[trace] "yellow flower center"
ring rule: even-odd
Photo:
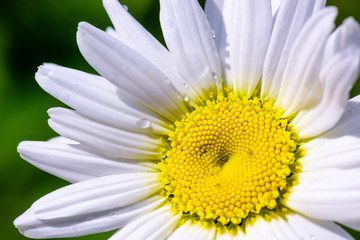
[[[280,203],[280,199],[286,189],[292,185],[289,179],[293,172],[296,160],[295,154],[298,144],[288,124],[288,120],[282,117],[280,110],[275,109],[271,101],[263,101],[256,98],[249,99],[246,95],[238,97],[231,93],[225,97],[221,95],[215,100],[197,107],[180,121],[175,123],[176,129],[168,136],[172,146],[160,164],[165,193],[169,198],[169,202],[174,208],[195,219],[215,222],[227,227],[230,223],[240,225],[250,216],[275,209]]]

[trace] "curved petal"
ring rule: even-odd
[[[316,171],[328,168],[332,168],[349,169],[356,168],[360,167],[360,137],[357,137],[344,135],[334,139],[316,139],[311,141],[304,146],[306,149],[306,155],[299,160],[301,164],[303,171]],[[320,142],[321,140],[322,144],[316,144],[316,142]],[[360,118],[358,118],[358,123],[360,120]]]
[[[207,240],[215,240],[216,238],[216,232],[215,227],[207,228],[203,227],[200,223],[196,223],[194,224],[189,220],[179,227],[169,236],[168,240],[181,240],[185,239],[190,240],[200,240],[198,239]]]
[[[282,0],[274,25],[268,49],[266,54],[263,73],[261,89],[261,95],[264,97],[268,97],[273,99],[277,99],[287,63],[288,62],[290,53],[295,41],[304,25],[309,19],[318,7],[320,1],[308,0]]]
[[[75,70],[51,64],[43,64],[39,69],[35,76],[36,80],[43,89],[53,96],[87,117],[94,119],[108,125],[136,132],[151,132],[163,134],[168,134],[169,123],[151,115],[133,108],[121,101],[118,95],[116,87],[105,79],[101,77]],[[146,128],[140,128],[138,122],[141,119],[147,119],[151,124]]]
[[[171,209],[170,205],[166,205],[156,210],[146,214],[132,221],[127,225],[123,228],[114,234],[109,240],[122,240],[143,239],[152,240],[165,239],[173,230],[176,227],[181,216],[181,214],[174,214]]]
[[[31,207],[32,211],[38,219],[45,220],[55,220],[61,218],[70,218],[87,215],[97,212],[106,211],[133,204],[147,197],[161,189],[161,184],[158,178],[158,173],[133,173],[131,174],[113,175],[92,179],[67,186],[59,189],[43,197],[35,202]]]
[[[313,107],[313,105],[317,104],[321,95],[321,91],[319,77],[324,50],[327,39],[334,27],[334,20],[337,14],[336,8],[330,7],[321,10],[307,21],[293,45],[281,84],[280,92],[276,101],[275,105],[285,110],[284,116],[288,116],[302,110]]]
[[[333,222],[324,221],[320,221],[315,219],[310,219],[295,213],[287,214],[286,217],[287,223],[299,237],[301,239],[306,239],[337,240],[342,240],[353,239],[347,232],[338,225]]]
[[[272,0],[271,3],[272,9],[272,11],[273,17],[279,9],[279,8],[281,4],[282,0]]]
[[[345,19],[343,23],[332,33],[327,42],[324,57],[324,61],[323,65],[327,65],[327,62],[331,60],[333,56],[347,49],[352,47],[359,48],[360,42],[360,28],[358,23],[354,19],[350,17],[350,18]]]
[[[252,240],[262,239],[275,240],[285,240],[289,239],[296,240],[300,240],[300,239],[295,233],[292,229],[281,217],[276,217],[278,218],[274,218],[269,221],[264,220],[263,218],[259,218],[251,225],[246,226],[246,235],[247,239]]]
[[[121,97],[131,103],[140,105],[157,113],[162,115],[172,122],[181,119],[182,115],[188,111],[183,100],[183,96],[178,91],[166,76],[156,67],[141,55],[130,48],[121,42],[102,31],[86,23],[80,23],[78,28],[77,39],[80,50],[83,55],[94,69],[111,82],[122,90]]]
[[[188,79],[191,86],[199,92],[200,96],[206,99],[210,97],[209,94],[217,94],[221,89],[221,69],[219,57],[217,53],[214,41],[215,34],[211,28],[203,11],[197,1],[189,0],[160,0],[160,20],[164,36],[166,43],[175,62],[179,72],[184,79]]]
[[[95,180],[91,180],[76,184],[58,190],[40,199],[28,210],[14,221],[15,225],[23,235],[33,238],[49,238],[72,237],[79,236],[112,230],[124,226],[133,218],[139,215],[154,209],[164,202],[165,198],[158,196],[150,197],[143,200],[137,199],[130,204],[119,207],[125,202],[120,199],[114,199],[122,193],[120,188],[118,195],[114,194],[113,204],[107,201],[108,204],[103,205],[105,202],[99,205],[105,191],[100,186],[103,179],[107,180],[102,184],[106,190],[110,189],[107,185],[113,186],[117,183],[111,185],[113,181],[107,182],[115,176],[100,178]],[[60,204],[62,195],[67,193],[58,191],[67,191],[69,187],[71,193],[77,195],[81,194],[88,198],[87,202],[83,199],[80,208],[76,208],[68,212],[70,208],[77,206],[76,202],[82,201],[77,198],[73,198],[73,204],[69,206]],[[98,192],[100,195],[97,199],[93,200],[90,195],[85,196],[90,192],[81,193],[85,184],[90,184],[92,193]],[[45,212],[39,213],[38,211],[52,204],[55,207],[51,212],[55,213],[60,215],[46,215]],[[69,196],[62,202],[68,204]],[[94,183],[101,188],[93,189]],[[55,205],[62,207],[58,210]],[[124,186],[130,181],[125,181]],[[81,185],[80,189],[75,189]],[[97,202],[97,204],[89,204]],[[92,209],[88,209],[91,205]],[[54,200],[56,204],[52,203]]]
[[[360,47],[356,48],[350,48],[348,51],[337,54],[322,70],[320,74],[320,80],[323,84],[323,91],[322,96],[318,104],[310,110],[300,111],[291,123],[297,131],[300,138],[306,138],[313,137],[322,133],[334,126],[339,120],[345,109],[351,88],[353,84],[356,80],[359,73],[360,61]]]
[[[176,66],[168,50],[147,31],[140,23],[136,21],[120,3],[116,0],[103,0],[104,6],[116,30],[117,38],[131,48],[139,53],[155,66],[163,72],[176,87],[178,89],[192,99],[197,99],[199,97],[196,92],[189,83],[189,79],[182,78],[177,71]]]
[[[83,144],[107,156],[142,160],[145,159],[157,159],[162,156],[161,149],[163,148],[163,144],[160,138],[159,139],[153,138],[141,133],[134,133],[102,124],[87,118],[71,110],[62,108],[54,108],[47,110],[50,117],[49,124],[58,134]]]
[[[20,143],[18,147],[18,151],[23,159],[24,159],[35,166],[47,172],[70,182],[78,182],[97,177],[126,173],[149,172],[154,172],[157,167],[155,164],[142,162],[135,162],[130,160],[116,159],[105,157],[95,153],[85,146],[78,143],[59,143],[52,141],[43,142],[37,141],[26,141]]]
[[[214,41],[216,46],[219,51],[220,54],[221,52],[222,47],[226,47],[227,46],[222,46],[222,40],[223,42],[226,36],[223,33],[224,27],[225,29],[224,23],[224,19],[225,17],[222,12],[224,4],[224,0],[207,0],[205,4],[205,12],[207,16],[207,18],[212,30],[214,31],[215,36]]]
[[[234,235],[231,233],[227,231],[224,233],[217,232],[216,236],[216,240],[240,240],[247,239],[246,236],[240,228],[239,227],[236,235]]]
[[[290,208],[312,218],[326,220],[335,221],[340,223],[360,221],[360,168],[348,170],[336,169],[326,169],[313,172],[305,172],[299,173],[298,179],[299,183],[292,188],[288,198],[285,203]]]
[[[223,13],[224,19],[224,30],[220,33],[227,38],[221,41],[223,48],[219,50],[222,57],[227,57],[223,61],[227,81],[229,86],[233,87],[234,91],[238,92],[243,91],[249,95],[253,93],[261,77],[264,60],[271,34],[272,26],[271,0],[265,0],[258,1],[246,0],[242,1],[234,0],[224,1]]]

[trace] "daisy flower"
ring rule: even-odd
[[[337,223],[360,231],[360,96],[348,100],[351,87],[359,74],[360,44],[360,27],[352,18],[348,18],[335,30],[334,21],[338,9],[325,6],[325,0],[284,0],[278,5],[270,0],[207,0],[204,12],[196,0],[161,0],[160,20],[167,48],[163,46],[136,21],[117,0],[104,0],[104,6],[114,26],[104,32],[87,23],[79,23],[77,39],[80,50],[85,58],[100,75],[98,76],[51,64],[42,65],[34,77],[43,89],[73,109],[53,108],[48,111],[50,116],[49,125],[61,136],[45,142],[21,142],[18,149],[22,157],[35,166],[70,182],[70,185],[52,192],[38,200],[14,222],[23,235],[33,238],[57,238],[78,236],[119,229],[110,239],[300,239],[352,239]]]

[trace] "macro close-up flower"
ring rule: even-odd
[[[139,24],[117,0],[104,0],[103,4],[114,26],[103,31],[85,22],[78,24],[77,41],[81,53],[87,61],[100,75],[95,75],[49,63],[40,66],[35,77],[41,88],[70,107],[49,109],[49,126],[61,136],[45,141],[24,141],[19,144],[18,150],[22,158],[39,168],[72,183],[42,197],[13,222],[22,234],[30,238],[60,238],[81,236],[118,229],[110,239],[114,240],[171,239],[311,239],[354,239],[340,225],[360,231],[360,96],[349,99],[349,93],[359,74],[360,54],[360,25],[352,18],[348,18],[336,29],[337,8],[325,6],[325,0],[241,0],[207,0],[204,11],[196,0],[160,0],[160,20],[166,48]]]

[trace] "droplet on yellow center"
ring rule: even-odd
[[[294,162],[294,153],[297,145],[291,138],[287,120],[283,118],[278,110],[274,110],[270,101],[262,102],[256,98],[250,100],[246,97],[236,97],[231,93],[227,98],[220,96],[216,101],[208,102],[203,106],[198,107],[176,124],[176,129],[170,137],[171,149],[167,153],[166,158],[159,164],[163,174],[164,188],[172,203],[178,210],[197,216],[201,219],[211,219],[225,225],[230,222],[238,224],[251,213],[259,213],[263,209],[270,210],[276,208],[280,194],[288,185],[287,178],[291,173],[290,167]]]

